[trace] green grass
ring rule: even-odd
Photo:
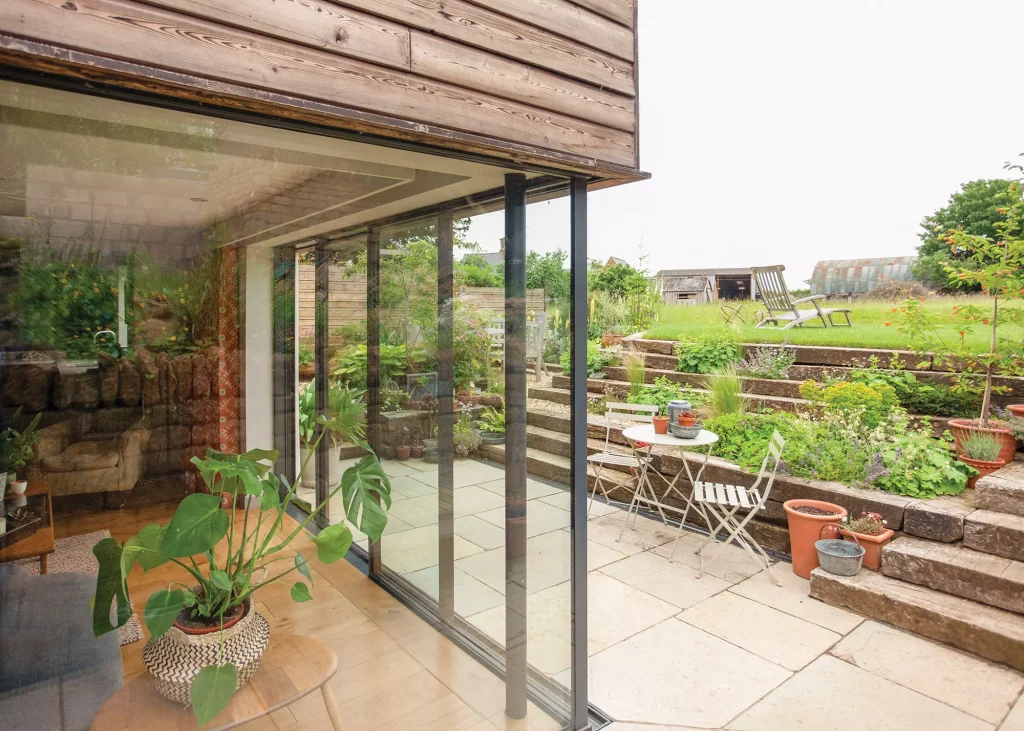
[[[908,350],[914,350],[914,345],[895,325],[899,315],[893,313],[894,303],[875,301],[858,301],[848,304],[836,302],[824,306],[849,307],[854,327],[825,328],[811,323],[785,331],[769,327],[757,330],[751,321],[761,303],[743,302],[743,313],[748,323],[726,325],[720,311],[721,303],[695,306],[667,305],[662,307],[658,325],[643,335],[648,339],[677,340],[689,337],[698,337],[710,331],[733,329],[741,342],[783,342],[798,344]],[[991,299],[979,297],[946,297],[929,300],[924,306],[946,320],[955,304],[971,304],[991,308]],[[965,339],[967,348],[976,353],[988,352],[988,329],[979,327]],[[950,350],[957,350],[959,338],[956,328],[951,324],[940,327],[939,334]],[[1020,342],[1022,334],[1019,328],[1003,326],[999,337]],[[1020,301],[1009,306],[1021,307]]]

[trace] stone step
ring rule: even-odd
[[[567,458],[571,456],[571,446],[569,434],[533,426],[527,425],[527,446],[551,454]]]
[[[965,519],[963,539],[964,545],[971,549],[1020,562],[1024,562],[1024,517],[985,510],[978,510],[969,514]]]
[[[775,379],[765,379],[741,377],[744,391],[753,394],[801,399],[799,389],[802,381]],[[707,375],[697,374],[677,371],[648,368],[645,372],[645,383],[654,383],[656,379],[663,378],[675,383],[697,389],[703,388]],[[603,368],[607,378],[616,381],[627,381],[626,369],[622,367],[608,367]]]
[[[975,490],[975,503],[979,509],[1009,514],[1024,517],[1024,462],[1015,461],[1008,464],[999,470],[978,480]]]
[[[570,396],[570,392],[568,388],[558,388],[534,386],[528,387],[528,397],[533,399],[544,400],[559,404],[568,405],[571,403]]]
[[[569,434],[571,430],[571,421],[568,414],[560,412],[550,412],[538,409],[527,409],[527,425],[564,433]]]
[[[819,568],[811,573],[810,596],[831,605],[848,609],[868,617],[978,655],[986,659],[1024,671],[1024,617],[972,601],[888,577],[872,571],[862,571],[851,577],[830,575]]]
[[[551,454],[535,448],[527,447],[527,473],[565,485],[570,485],[570,462],[569,458]],[[505,445],[488,445],[484,444],[479,451],[481,455],[499,463],[505,463]],[[631,485],[632,481],[628,476],[605,472],[602,479],[610,484]],[[613,499],[628,500],[631,496],[631,491],[624,490],[617,490],[612,487],[607,487],[609,494]],[[593,476],[588,470],[588,485],[593,486]]]
[[[1017,613],[1024,614],[1024,563],[970,549],[959,544],[944,544],[905,536],[892,542],[882,552],[882,573],[889,577],[924,586],[949,594]]]

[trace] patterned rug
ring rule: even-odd
[[[98,574],[98,563],[92,551],[93,546],[99,541],[110,536],[109,531],[104,530],[55,540],[55,552],[50,555],[48,562],[48,573],[61,573],[76,572],[94,575]],[[133,614],[127,624],[119,628],[120,642],[122,646],[142,639],[142,633],[137,615]],[[39,559],[32,558],[16,562],[32,574],[40,574]]]

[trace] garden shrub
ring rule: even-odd
[[[599,340],[603,334],[608,333],[622,334],[628,321],[629,315],[625,301],[620,296],[607,293],[603,291],[594,291],[589,302],[588,339]]]
[[[957,495],[966,487],[967,479],[977,473],[973,469],[955,459],[946,446],[923,431],[908,431],[893,434],[882,447],[878,455],[883,471],[871,482],[876,487],[895,494],[918,498],[931,498],[940,495]]]
[[[783,345],[777,346],[764,345],[757,348],[738,364],[737,369],[740,374],[756,378],[779,380],[788,379],[788,370],[796,361],[796,351]]]
[[[658,406],[660,415],[667,413],[667,406],[670,401],[681,399],[689,400],[692,406],[696,407],[706,402],[706,397],[689,389],[669,380],[663,376],[658,376],[653,384],[646,384],[640,389],[638,394],[628,396],[628,403],[643,405],[649,405]]]
[[[739,360],[740,354],[740,347],[732,333],[717,333],[713,332],[694,339],[679,342],[676,346],[676,353],[679,359],[676,370],[683,372],[709,374],[717,372]]]
[[[899,401],[892,386],[882,383],[871,385],[845,381],[839,381],[824,385],[815,381],[807,380],[800,385],[800,393],[802,397],[816,404],[823,406],[826,411],[837,411],[847,416],[859,413],[865,425],[869,428],[874,428],[881,424],[890,411],[899,405]]]
[[[603,349],[600,342],[592,340],[587,342],[587,364],[588,376],[601,371],[615,360],[613,356]],[[559,359],[563,374],[567,376],[570,375],[571,367],[571,349],[565,349]]]
[[[922,380],[910,371],[871,368],[852,370],[849,376],[851,382],[866,384],[874,388],[881,384],[890,386],[894,391],[901,406],[912,414],[971,418],[979,412],[981,403],[980,389],[966,382],[961,383],[957,388],[947,384]]]
[[[783,459],[786,463],[794,459],[800,459],[813,444],[814,431],[812,422],[784,412],[767,411],[759,413],[728,414],[711,418],[704,422],[704,427],[718,435],[719,439],[714,448],[714,455],[749,471],[758,471],[767,451],[773,432],[777,430],[786,441]]]

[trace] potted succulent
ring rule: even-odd
[[[36,429],[42,416],[41,411],[33,418],[25,429],[20,431],[11,426],[0,433],[0,491],[0,498],[2,498],[5,486],[10,484],[12,494],[22,494],[26,485],[21,486],[20,492],[16,491],[13,483],[17,480],[17,472],[23,468],[35,458],[35,446],[38,440]],[[23,409],[19,407],[12,416],[11,420],[12,424],[18,420]]]
[[[690,411],[682,411],[677,416],[677,421],[679,426],[684,427],[693,427],[696,422],[696,416]]]
[[[488,407],[484,409],[479,420],[480,432],[481,441],[485,444],[503,444],[505,440],[506,419],[504,410],[500,411],[492,407]]]
[[[334,495],[341,491],[349,520],[372,540],[379,540],[387,521],[386,509],[391,506],[391,485],[375,455],[352,426],[322,417],[318,435],[308,451],[300,473],[308,467],[317,445],[327,434],[344,433],[346,438],[371,453],[346,470],[340,484],[295,528],[284,532],[285,511],[294,496],[297,484],[275,476],[269,465],[277,461],[278,451],[253,449],[241,455],[208,450],[205,459],[191,459],[211,494],[195,493],[182,499],[168,525],[150,524],[122,544],[110,537],[100,541],[92,548],[99,564],[93,608],[93,631],[98,636],[124,625],[134,613],[126,579],[137,562],[145,572],[171,562],[191,576],[186,584],[175,582],[149,596],[142,615],[151,636],[142,656],[159,692],[177,703],[191,704],[200,728],[216,717],[255,671],[269,639],[270,625],[254,608],[254,593],[269,584],[283,582],[292,575],[291,598],[298,603],[311,600],[312,574],[308,564],[312,554],[290,546]],[[343,522],[330,525],[311,538],[318,560],[330,564],[345,556],[353,540],[351,529]],[[220,509],[220,494],[259,496],[259,518],[251,518],[248,510],[235,519],[236,498],[229,501],[229,510]]]
[[[653,426],[656,434],[668,434],[669,418],[664,412],[665,408],[662,406],[658,413],[653,418]]]
[[[843,518],[841,522],[841,533],[847,541],[855,539],[865,551],[863,558],[863,566],[876,571],[880,570],[882,549],[890,542],[894,535],[894,531],[886,527],[886,522],[879,513],[871,512],[862,512],[859,518],[853,520],[848,516]]]
[[[809,580],[811,571],[819,565],[818,555],[814,545],[819,539],[832,536],[823,532],[829,523],[837,524],[848,514],[846,509],[838,505],[822,501],[806,499],[795,499],[784,502],[783,506],[787,516],[791,549],[793,572],[802,577]]]
[[[988,475],[1004,466],[1008,462],[1001,456],[1002,446],[1002,440],[987,431],[972,431],[960,440],[957,458],[977,471],[978,474],[968,479],[967,487],[973,488],[981,477]]]
[[[365,405],[363,401],[363,391],[348,388],[336,380],[328,389],[328,410],[332,419],[321,423],[329,424],[325,428],[329,437],[329,458],[328,490],[337,486],[341,478],[340,449],[342,441],[349,441],[345,435],[352,433],[362,440],[365,427]],[[307,459],[313,452],[312,443],[319,443],[318,436],[316,406],[316,381],[308,384],[298,395],[298,411],[300,446],[300,463],[309,465],[302,473],[302,487],[314,489],[316,482],[315,459]]]

